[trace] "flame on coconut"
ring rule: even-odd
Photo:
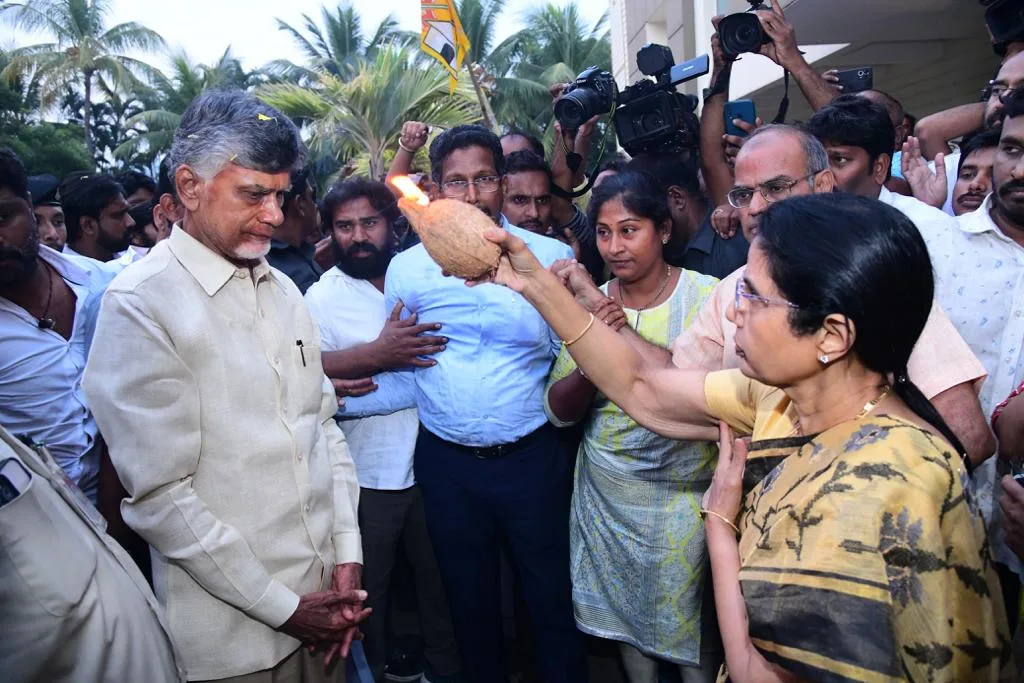
[[[396,176],[389,181],[395,188],[399,190],[405,199],[423,206],[427,206],[430,202],[426,194],[407,176]]]

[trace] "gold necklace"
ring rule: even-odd
[[[879,395],[866,403],[861,411],[854,419],[859,420],[865,417],[887,397],[891,392],[891,387],[885,384]],[[803,428],[798,417],[794,422],[794,432],[798,435],[804,435]]]
[[[656,294],[643,306],[635,309],[637,312],[637,320],[634,329],[638,329],[640,324],[640,314],[658,300],[665,290],[671,278],[671,265],[667,265],[666,270],[666,274],[664,280]],[[620,306],[624,309],[626,308],[624,301],[623,288],[623,284],[620,279],[618,283],[618,293]]]

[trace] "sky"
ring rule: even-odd
[[[195,61],[206,63],[216,60],[230,43],[234,54],[249,70],[283,57],[301,63],[303,56],[290,37],[276,28],[275,17],[301,28],[303,13],[319,19],[322,5],[335,6],[337,0],[289,0],[273,2],[265,0],[113,0],[110,25],[126,21],[137,21],[161,34],[171,49],[183,48]],[[352,0],[361,15],[365,33],[371,35],[378,24],[388,13],[394,14],[404,29],[419,31],[419,3],[415,0]],[[532,8],[544,4],[543,0],[509,0],[495,36],[497,43],[521,27],[521,17]],[[15,34],[9,25],[0,24],[0,46],[32,44],[38,37]],[[608,8],[606,0],[579,0],[583,19],[593,22]],[[165,69],[168,61],[156,55],[144,58],[151,64]],[[567,0],[552,0],[560,6]]]

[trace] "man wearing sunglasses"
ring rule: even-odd
[[[562,343],[535,310],[512,290],[491,285],[468,288],[461,279],[445,277],[420,244],[393,257],[385,277],[384,312],[404,304],[403,318],[415,314],[420,324],[440,323],[447,342],[444,352],[433,356],[437,364],[375,375],[376,391],[360,397],[347,398],[341,416],[359,417],[417,407],[420,425],[413,461],[415,479],[422,492],[427,525],[447,592],[466,676],[474,683],[505,682],[498,548],[505,547],[519,576],[536,635],[539,674],[544,681],[574,682],[587,680],[582,639],[574,624],[570,592],[568,524],[571,464],[543,409],[545,380]],[[498,136],[481,126],[457,126],[437,136],[429,148],[432,178],[440,195],[476,206],[497,224],[524,240],[545,266],[573,255],[568,245],[511,225],[501,211],[506,190],[505,161]],[[415,139],[402,138],[403,154],[411,154],[427,140],[424,133]]]

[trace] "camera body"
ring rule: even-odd
[[[615,110],[613,121],[620,146],[631,156],[647,153],[666,152],[680,152],[698,147],[699,121],[694,113],[698,102],[695,96],[676,93],[676,86],[705,74],[709,71],[709,60],[707,54],[676,66],[670,47],[650,43],[637,52],[637,66],[646,77],[620,91],[616,102],[614,81],[609,73],[592,67],[582,72],[555,105],[555,116],[564,129],[574,129],[593,116]]]
[[[770,37],[765,33],[759,19],[754,13],[759,10],[767,10],[771,8],[759,0],[747,0],[751,5],[750,9],[745,12],[729,15],[723,18],[719,24],[718,29],[719,40],[724,54],[728,57],[735,57],[745,53],[758,53],[762,45],[772,42]]]
[[[609,112],[613,107],[617,90],[615,82],[611,74],[594,66],[582,71],[574,81],[567,86],[554,106],[554,114],[564,130],[575,130],[592,117]]]
[[[985,16],[986,24],[992,39],[993,48],[997,55],[1005,56],[1009,43],[1024,41],[1024,3],[1019,0],[983,0],[981,4],[986,5]]]

